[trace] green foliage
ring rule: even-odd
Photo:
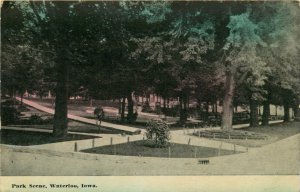
[[[155,147],[166,147],[170,138],[170,132],[169,127],[166,122],[165,122],[161,120],[152,120],[147,123],[147,134],[146,132],[147,139],[153,141],[155,145]]]
[[[5,105],[7,106],[2,106],[1,109],[1,123],[2,125],[6,125],[13,124],[18,121],[19,117],[19,113],[18,112],[14,106],[9,106]]]
[[[2,65],[1,72],[3,75],[3,85],[1,89],[5,92],[9,93],[13,91],[17,91],[20,93],[24,93],[26,89],[27,91],[37,90],[37,86],[42,86],[41,82],[45,80],[46,76],[43,70],[43,61],[46,61],[45,56],[41,51],[35,49],[29,45],[21,45],[13,46],[8,44],[4,44],[2,48],[6,49],[2,51]],[[45,85],[42,87],[47,88]]]
[[[258,25],[251,20],[249,11],[240,15],[230,16],[230,20],[227,26],[229,29],[229,35],[226,39],[226,43],[223,49],[224,49],[227,54],[225,59],[227,63],[227,70],[230,70],[235,77],[236,83],[238,86],[242,84],[246,89],[246,94],[251,94],[252,99],[257,100],[263,100],[264,91],[262,86],[264,85],[270,72],[270,68],[265,61],[259,54],[259,48],[265,47],[267,45],[263,41],[258,31]]]
[[[258,43],[262,43],[262,39],[258,36],[257,31],[257,25],[250,20],[249,17],[249,13],[243,13],[243,14],[232,16],[230,16],[230,21],[227,26],[230,30],[230,34],[227,38],[227,43],[223,49],[227,50],[231,47],[233,48],[252,47],[257,45]]]
[[[214,25],[211,21],[200,22],[196,22],[198,17],[192,17],[190,14],[186,13],[187,15],[183,14],[178,16],[177,14],[182,14],[179,12],[173,12],[174,19],[171,23],[172,29],[167,28],[163,31],[157,34],[157,36],[146,36],[143,38],[132,38],[132,41],[137,44],[137,49],[132,53],[132,57],[139,59],[141,56],[146,55],[146,60],[157,63],[179,62],[184,64],[187,62],[195,62],[200,64],[203,63],[202,56],[214,48]],[[185,22],[189,19],[195,22]]]
[[[299,29],[300,21],[300,7],[296,3],[278,2],[273,4],[266,4],[262,6],[256,7],[255,11],[252,16],[253,19],[257,21],[259,35],[262,37],[267,46],[258,48],[258,54],[266,63],[270,70],[267,75],[269,77],[265,81],[266,85],[264,86],[265,94],[265,99],[268,99],[272,103],[283,104],[284,100],[292,104],[293,98],[299,101],[300,85],[300,78],[299,80],[300,72],[299,64],[300,46],[300,27]],[[288,98],[286,92],[290,92]],[[298,107],[298,104],[294,105]]]
[[[198,63],[199,64],[203,64],[203,60],[202,59],[203,55],[207,53],[210,50],[214,50],[215,36],[214,32],[215,28],[214,24],[210,21],[209,20],[202,23],[195,23],[197,24],[189,23],[189,24],[185,30],[186,31],[181,31],[183,37],[187,38],[180,52],[183,61],[194,62]],[[178,33],[174,36],[180,37],[179,33]],[[191,19],[196,19],[194,18],[188,18]]]
[[[170,2],[164,1],[153,1],[151,2],[143,2],[144,6],[144,10],[141,13],[141,15],[145,17],[147,22],[150,23],[162,22],[163,21],[166,19],[166,15],[172,12],[170,5]]]
[[[205,14],[201,15],[201,11],[198,10],[186,11],[190,5],[187,3],[183,3],[181,8],[171,5],[172,11],[167,13],[170,14],[170,18],[166,17],[164,21],[170,24],[163,27],[158,32],[147,34],[141,38],[131,38],[132,42],[136,45],[136,49],[131,54],[132,57],[137,60],[145,59],[148,65],[147,68],[153,80],[150,85],[154,87],[155,91],[165,98],[176,97],[184,97],[186,99],[193,91],[198,86],[197,82],[201,78],[207,77],[206,64],[208,64],[205,58],[205,54],[214,49],[215,39],[215,25]],[[184,113],[185,109],[180,111]]]
[[[64,71],[60,66],[67,66],[68,74],[73,79],[66,81],[69,92],[68,96],[76,95],[81,90],[87,98],[108,99],[117,99],[127,97],[133,93],[137,95],[146,95],[154,92],[165,99],[181,97],[212,102],[219,100],[223,92],[224,74],[229,71],[233,74],[236,87],[234,99],[246,102],[250,94],[257,100],[263,100],[269,91],[278,98],[284,98],[282,92],[289,92],[294,96],[300,95],[299,80],[300,21],[299,8],[298,4],[287,2],[262,3],[244,2],[229,2],[225,4],[217,2],[188,2],[156,1],[144,2],[123,0],[118,2],[87,2],[25,1],[7,1],[3,3],[1,24],[2,40],[1,60],[2,90],[9,92],[17,91],[22,92],[27,91],[43,95],[54,88],[58,80],[57,73]]]
[[[267,14],[259,23],[260,31],[259,31],[264,38],[268,45],[265,49],[261,49],[261,54],[264,59],[267,63],[271,70],[270,76],[273,80],[268,82],[268,83],[285,89],[294,91],[299,92],[300,88],[299,84],[300,84],[299,76],[300,74],[299,64],[300,46],[300,30],[299,26],[300,22],[300,9],[297,5],[290,3],[285,3],[281,2],[273,5],[266,6],[263,8],[267,9],[272,10],[271,14]]]

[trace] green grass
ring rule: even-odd
[[[228,140],[230,139],[215,139],[217,140],[224,141],[224,142],[236,144],[248,147],[259,147],[265,145],[270,144],[283,139],[294,135],[300,133],[300,122],[291,122],[289,123],[284,123],[267,126],[249,127],[250,128],[239,129],[242,131],[249,131],[261,134],[267,135],[267,139],[265,140],[256,140],[234,139]]]
[[[100,127],[100,129],[96,126],[75,121],[69,120],[68,125],[68,131],[75,132],[87,133],[106,134],[121,134],[122,132],[118,130],[107,129],[103,127]],[[13,125],[7,125],[11,127],[28,128],[35,128],[40,129],[53,130],[53,124],[42,124],[24,125],[15,124]]]
[[[68,131],[78,132],[91,133],[111,134],[120,134],[121,132],[117,130],[114,130],[108,129],[104,127],[100,127],[99,131],[99,127],[95,125],[87,124],[75,121],[69,119],[68,124]],[[7,125],[12,127],[29,128],[34,128],[52,130],[53,128],[53,124],[48,124],[42,123],[38,124],[24,123],[24,121],[22,122],[17,122],[13,124]],[[53,118],[53,115],[38,110],[32,107],[23,105],[25,106],[23,106],[26,110],[26,114],[30,117],[31,115],[35,115],[39,116],[43,119],[49,118]]]
[[[90,113],[87,113],[85,109],[90,108],[89,104],[87,101],[77,100],[79,101],[73,100],[69,100],[68,107],[68,112],[74,115],[75,115],[91,119],[94,119],[94,115]],[[133,126],[142,129],[146,127],[146,123],[152,118],[139,115],[136,122],[132,123],[121,122],[119,118],[121,117],[117,118],[116,113],[112,112],[112,113],[106,111],[105,114],[106,116],[103,121],[112,123],[116,124]],[[47,107],[52,108],[51,99],[42,99],[44,100],[30,98],[32,99],[28,99],[35,102],[43,106]],[[92,105],[97,107],[96,103],[102,103],[101,107],[102,106],[106,106],[113,107],[117,108],[119,106],[116,103],[104,101],[98,101]],[[175,118],[171,118],[173,122]]]
[[[39,145],[43,144],[61,142],[65,141],[80,140],[96,138],[100,137],[84,135],[72,134],[68,134],[67,138],[62,139],[58,139],[54,137],[53,137],[51,133],[40,132],[26,131],[12,130],[2,129],[0,133],[1,133],[1,144],[16,145],[24,146],[35,145]]]
[[[126,143],[99,147],[83,150],[81,152],[101,154],[117,155],[130,156],[157,157],[169,157],[169,147],[161,148],[157,148],[153,147],[153,144],[146,140],[137,141]],[[170,143],[171,158],[204,158],[209,157],[218,156],[219,152],[218,149],[196,146],[173,143]],[[234,154],[234,151],[226,150],[220,150],[220,155],[227,155]]]

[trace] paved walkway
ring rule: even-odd
[[[54,143],[24,147],[18,146],[0,145],[1,149],[5,156],[1,158],[2,165],[1,172],[5,175],[83,175],[87,176],[90,175],[191,175],[214,174],[299,174],[300,168],[299,160],[300,156],[299,149],[300,134],[299,134],[259,148],[251,148],[248,152],[225,156],[206,158],[211,162],[207,165],[200,165],[197,158],[174,158],[136,157],[95,154],[90,154],[79,152],[74,152],[75,141],[79,150],[100,146],[123,143],[130,141],[143,140],[144,134],[125,136],[114,134],[96,134],[69,132],[73,134],[81,134],[98,136],[102,138]],[[172,137],[171,142],[201,146],[233,150],[235,145],[231,144],[192,136],[194,129],[185,129],[170,132]],[[44,130],[33,128],[28,128],[8,127],[8,129],[33,131],[40,131],[53,132],[50,130]],[[244,151],[248,148],[236,145],[235,147],[237,151]],[[247,124],[234,126],[234,128],[240,128],[247,127]],[[219,129],[219,127],[214,127],[206,129]],[[48,165],[51,161],[51,166]]]
[[[106,127],[104,128],[110,129],[122,131],[127,133],[134,134],[138,133],[141,130],[139,129],[134,127],[119,125],[106,122],[103,122],[102,120],[101,126]],[[39,110],[47,113],[54,114],[54,110],[47,107],[45,107],[34,102],[24,99],[23,98],[23,103]],[[96,125],[96,121],[94,119],[90,119],[74,115],[70,114],[68,114],[68,118],[73,120],[78,121],[89,124]],[[17,100],[21,101],[21,99],[20,97],[16,97]]]
[[[112,139],[114,144],[118,144],[127,142],[129,137],[129,141],[143,140],[141,139],[146,138],[145,134],[145,130],[141,130],[133,127],[118,125],[106,122],[102,122],[101,125],[107,128],[115,129],[123,131],[127,133],[134,133],[140,130],[142,134],[133,136],[129,136],[125,137],[121,135],[113,134],[96,134],[82,133],[70,132],[68,133],[75,134],[89,135],[98,136],[102,138],[91,140],[93,139],[88,140],[70,141],[66,142],[54,143],[47,144],[34,146],[36,148],[62,151],[66,152],[70,152],[74,151],[74,145],[76,141],[79,150],[87,149],[93,147],[90,145],[94,142],[95,146],[100,146],[109,145]],[[186,128],[181,130],[175,130],[171,131],[171,142],[183,144],[189,144],[197,146],[201,146],[215,148],[219,149],[234,150],[244,152],[250,150],[246,147],[234,144],[193,136],[192,133],[199,129],[188,129]],[[23,99],[24,103],[39,110],[52,114],[54,114],[54,110],[43,106],[29,100]],[[69,114],[68,113],[68,118],[85,123],[91,124],[95,125],[95,120],[85,118]],[[25,128],[9,127],[8,129],[20,130],[37,131],[46,131],[41,129],[33,128]],[[239,125],[234,125],[233,128],[238,129],[245,128],[249,126],[249,124],[241,124]],[[201,128],[201,130],[219,130],[221,127],[210,127],[208,128]],[[283,121],[273,121],[269,123],[278,123]],[[52,132],[50,129],[45,132]],[[20,98],[18,97],[15,99],[20,100]]]
[[[141,130],[139,129],[134,127],[128,126],[119,125],[106,122],[103,122],[102,120],[101,126],[102,126],[109,129],[114,129],[126,132],[127,133],[135,133]],[[23,98],[23,103],[24,103],[39,110],[52,114],[54,114],[54,110],[50,108],[46,107],[31,101],[24,99]],[[96,125],[96,124],[95,120],[82,117],[70,114],[68,114],[68,118],[73,120],[94,125]],[[249,127],[249,124],[240,124],[238,125],[233,125],[233,129],[238,129],[245,128]],[[206,129],[213,130],[217,130],[221,128],[219,127],[210,127],[208,128],[201,128],[201,130],[208,130]],[[268,123],[273,124],[284,122],[282,121],[284,120],[274,120],[276,121],[271,121]],[[185,129],[183,131],[191,132],[195,129]],[[20,101],[21,99],[20,97],[16,97],[16,99]],[[158,115],[153,115],[153,117],[158,117]],[[182,130],[176,130],[179,132]],[[145,112],[144,115],[146,114]]]
[[[103,134],[81,133],[69,131],[70,134],[86,135],[99,137],[100,138],[82,140],[53,143],[38,145],[33,145],[28,147],[39,149],[44,149],[65,152],[74,152],[74,146],[76,142],[77,144],[78,150],[88,149],[89,148],[103,146],[112,144],[118,144],[145,139],[146,139],[145,133],[137,135],[126,135],[126,136],[119,134]],[[219,149],[234,150],[242,152],[248,151],[247,147],[242,146],[204,138],[200,138],[189,134],[180,133],[175,131],[176,132],[171,132],[171,138],[170,142],[174,143],[185,144],[189,144],[195,146],[200,146],[214,148]],[[31,131],[52,133],[52,130],[48,130],[35,128],[23,128],[15,127],[5,126],[1,128],[4,129],[14,130]]]
[[[2,168],[1,173],[4,175],[32,175],[36,176],[41,175],[45,175],[49,176],[54,175],[74,176],[105,175],[237,175],[251,175],[255,174],[257,175],[266,174],[270,175],[287,174],[299,174],[300,168],[299,160],[300,156],[299,149],[300,133],[293,136],[259,148],[255,148],[247,153],[242,153],[231,155],[207,158],[210,162],[205,165],[198,163],[199,158],[172,158],[136,157],[96,154],[89,154],[77,152],[63,152],[44,149],[39,149],[32,147],[25,147],[0,145],[2,151],[6,155],[1,157]]]

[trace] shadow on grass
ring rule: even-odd
[[[101,154],[117,155],[130,156],[156,157],[169,157],[169,153],[171,158],[202,158],[218,156],[235,154],[235,151],[225,150],[220,150],[213,148],[196,146],[181,144],[174,143],[170,143],[169,147],[159,148],[155,148],[152,144],[145,140],[138,141],[120,144],[98,147],[82,150],[81,152]],[[170,153],[168,152],[170,148]]]
[[[99,128],[98,126],[87,124],[71,120],[69,120],[68,125],[68,131],[72,132],[76,132],[81,133],[79,132],[86,133],[105,134],[120,134],[123,132],[118,130],[108,129],[106,128],[101,126],[99,130]],[[53,124],[11,124],[10,123],[9,127],[13,127],[24,128],[24,129],[29,128],[33,128],[49,130],[53,130]]]
[[[6,130],[2,129],[1,132],[1,144],[17,145],[22,146],[38,145],[52,143],[68,141],[77,140],[91,139],[95,138],[99,138],[100,137],[93,136],[74,134],[68,134],[66,138],[60,139],[53,137],[51,133],[39,132],[28,131],[10,130]]]

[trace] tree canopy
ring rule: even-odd
[[[40,1],[5,1],[2,6],[1,18],[2,66],[2,92],[13,95],[16,91],[20,94],[28,91],[43,95],[49,90],[54,90],[56,98],[54,128],[54,134],[59,137],[65,136],[67,131],[67,101],[70,96],[82,93],[88,98],[101,99],[128,99],[128,121],[133,122],[133,105],[132,94],[143,95],[150,90],[166,99],[179,97],[180,118],[183,123],[187,120],[190,98],[203,102],[223,102],[222,121],[222,128],[228,130],[232,129],[232,113],[234,103],[244,102],[245,98],[250,105],[252,116],[255,120],[258,103],[264,103],[265,108],[271,103],[277,103],[297,109],[299,102],[299,54],[300,46],[299,38],[299,5],[293,2],[200,2],[142,1],[134,2],[128,1],[100,2],[80,1],[76,2]]]

